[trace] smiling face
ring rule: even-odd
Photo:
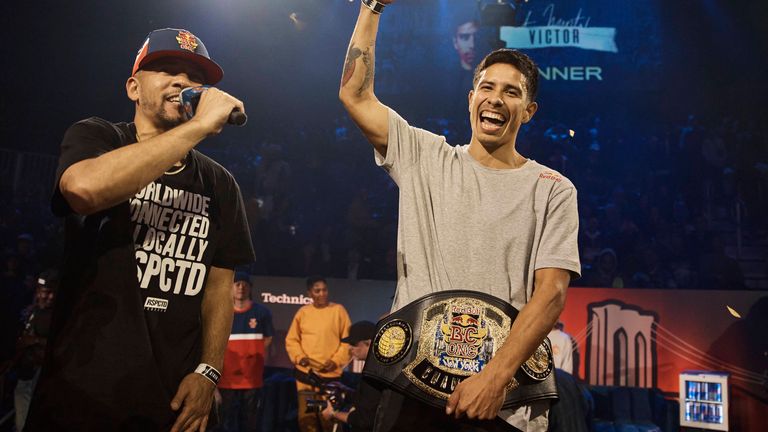
[[[474,89],[469,94],[469,108],[473,142],[477,142],[491,152],[495,149],[509,144],[514,145],[518,131],[521,125],[530,121],[537,109],[537,103],[531,102],[527,93],[524,75],[515,67],[506,63],[496,63],[481,71]]]
[[[187,87],[194,87],[202,85],[204,78],[202,70],[193,63],[182,59],[171,57],[167,57],[153,61],[146,65],[127,81],[126,88],[129,98],[136,103],[136,120],[142,119],[149,122],[159,129],[168,130],[180,124],[185,121],[179,98],[180,91]]]
[[[314,306],[320,308],[324,307],[328,305],[328,289],[327,284],[323,281],[317,281],[310,287],[308,289],[309,296],[312,298]]]

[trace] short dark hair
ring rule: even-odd
[[[470,23],[476,25],[474,26],[479,27],[477,20],[472,17],[466,18],[468,17],[464,17],[460,18],[455,18],[452,24],[453,32],[453,36],[455,37],[458,31],[459,27],[463,26]]]
[[[317,275],[309,276],[306,280],[306,286],[308,290],[312,288],[316,282],[324,282],[327,286],[327,282],[325,278],[321,276]]]
[[[479,63],[475,69],[473,80],[473,89],[476,85],[482,72],[493,64],[502,63],[510,64],[520,71],[526,80],[523,84],[529,99],[531,102],[535,101],[538,89],[539,74],[537,65],[530,57],[518,50],[502,48],[494,51],[490,53]]]

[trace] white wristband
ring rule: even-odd
[[[221,375],[221,374],[217,369],[210,365],[205,363],[200,363],[194,372],[202,375],[212,382],[214,385],[218,385]]]

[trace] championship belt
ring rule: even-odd
[[[362,376],[376,387],[392,389],[435,407],[442,408],[457,385],[463,380],[481,371],[504,343],[519,311],[505,301],[481,292],[461,290],[451,290],[426,295],[387,316],[377,324],[377,330],[366,360]],[[533,401],[557,398],[551,342],[546,338],[530,358],[524,362],[507,388],[503,409],[525,405]]]

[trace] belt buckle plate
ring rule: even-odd
[[[422,312],[421,335],[416,356],[403,370],[404,375],[415,385],[428,394],[446,401],[460,381],[481,371],[507,337],[511,324],[511,318],[500,309],[479,299],[464,297],[455,297],[432,304]]]

